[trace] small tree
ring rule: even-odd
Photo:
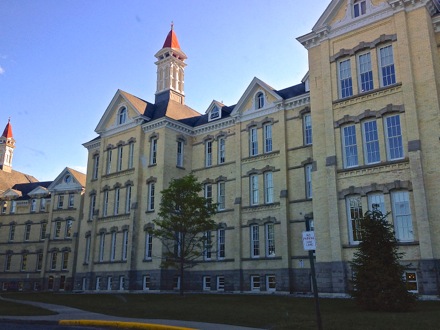
[[[362,219],[360,219],[360,233],[361,241],[352,261],[351,266],[354,274],[353,287],[351,294],[362,308],[373,311],[408,311],[414,304],[416,297],[407,291],[404,276],[405,267],[398,262],[402,258],[403,254],[397,252],[397,243],[392,226],[388,222],[385,215],[374,206],[372,211],[367,211]]]
[[[180,278],[180,294],[184,295],[184,274],[185,270],[194,266],[200,261],[209,238],[204,234],[216,228],[216,224],[211,218],[216,212],[217,206],[210,201],[200,195],[202,188],[202,184],[198,182],[194,175],[190,174],[182,178],[172,180],[168,188],[161,192],[162,195],[159,212],[159,218],[154,220],[155,228],[150,230],[152,235],[161,240],[165,250],[161,267],[165,269],[171,267],[175,268],[179,270]]]

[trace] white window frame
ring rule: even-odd
[[[204,260],[207,261],[211,260],[212,256],[212,235],[211,231],[206,231],[204,235],[205,237],[204,246],[204,250],[203,257],[204,255]]]
[[[89,215],[89,219],[92,220],[95,212],[96,200],[96,195],[94,194],[92,195],[90,195],[90,200]]]
[[[404,190],[391,191],[392,210],[392,214],[395,232],[396,239],[400,242],[410,242],[414,241],[414,231],[412,221],[412,215],[410,199],[409,192]]]
[[[95,289],[96,291],[100,291],[101,287],[101,278],[102,277],[98,276],[97,275],[95,285]]]
[[[353,4],[353,16],[354,18],[359,17],[366,14],[367,9],[366,4],[366,0],[355,0]]]
[[[96,179],[98,178],[99,168],[99,155],[94,155],[93,158],[93,166],[92,179]]]
[[[179,276],[174,276],[173,281],[173,289],[176,290],[180,290],[181,284],[181,277]]]
[[[359,219],[363,217],[362,198],[358,195],[347,196],[346,199],[347,216],[348,224],[349,236],[350,244],[358,244],[361,240],[359,231],[360,229],[360,221]]]
[[[58,209],[62,209],[64,205],[64,195],[58,195],[58,202],[57,207]]]
[[[71,219],[67,219],[65,222],[65,238],[72,238],[73,222],[73,220]]]
[[[258,134],[257,127],[251,127],[249,130],[249,154],[250,156],[254,156],[258,155]]]
[[[25,254],[22,254],[21,259],[20,271],[26,271],[27,267],[28,254],[27,253],[23,253]]]
[[[368,208],[371,212],[373,210],[373,206],[376,205],[378,205],[378,211],[382,212],[382,213],[385,217],[386,213],[385,202],[384,194],[380,192],[376,192],[378,193],[372,193],[368,194],[367,199],[368,197]]]
[[[218,139],[218,164],[222,164],[225,163],[226,144],[226,139],[223,137],[222,137]]]
[[[211,167],[212,165],[212,153],[213,141],[211,140],[209,140],[205,142],[205,167]]]
[[[158,139],[156,138],[152,138],[150,142],[150,165],[156,165],[157,163],[157,155]]]
[[[118,187],[113,191],[115,191],[114,206],[114,211],[113,213],[116,217],[116,215],[119,215],[120,192],[120,188]]]
[[[75,203],[74,204],[75,200],[75,195],[73,193],[69,193],[68,198],[68,208],[73,208]]]
[[[112,149],[108,149],[107,152],[107,156],[106,173],[107,175],[111,173],[112,161]]]
[[[150,290],[151,283],[151,279],[150,275],[143,275],[143,290],[146,291]]]
[[[55,270],[57,266],[57,251],[53,251],[51,254],[50,268],[51,270]]]
[[[390,44],[381,46],[378,51],[379,68],[380,82],[380,86],[383,87],[394,85],[396,82],[396,77],[393,46]],[[384,76],[384,71],[387,71],[385,75]]]
[[[155,207],[155,184],[154,182],[150,182],[148,185],[148,206],[147,210],[150,211],[154,211]]]
[[[9,232],[8,239],[10,241],[14,241],[15,237],[15,235],[16,225],[14,224],[10,224],[9,228]]]
[[[203,276],[203,290],[206,291],[210,291],[211,289],[211,276]]]
[[[112,286],[113,278],[112,276],[107,276],[107,283],[106,287],[107,291],[111,291],[112,290]]]
[[[211,183],[207,183],[205,184],[204,185],[204,197],[207,201],[207,202],[209,206],[212,202],[213,198],[212,188],[212,184]]]
[[[312,190],[312,174],[313,166],[312,164],[308,164],[304,166],[305,180],[305,195],[306,199],[312,199],[313,195]]]
[[[387,157],[388,160],[396,160],[403,159],[405,155],[403,145],[403,138],[402,133],[401,118],[399,114],[388,116],[384,118],[385,132],[386,139]]]
[[[183,167],[184,159],[184,142],[180,140],[178,140],[177,143],[177,153],[176,166],[181,167]]]
[[[118,151],[117,160],[117,167],[116,171],[118,172],[122,171],[123,157],[123,147],[121,144],[118,148],[117,153]]]
[[[273,151],[273,147],[272,130],[273,127],[271,123],[268,123],[263,125],[264,141],[264,153],[268,153]]]
[[[371,52],[367,52],[363,53],[357,55],[358,77],[358,86],[359,92],[363,93],[370,91],[374,89],[374,83],[372,65]]]
[[[30,212],[35,212],[36,210],[36,199],[32,199],[31,202]]]
[[[272,292],[276,291],[276,276],[274,275],[266,275],[266,291]]]
[[[226,199],[225,192],[225,182],[223,181],[219,181],[217,184],[217,192],[218,206],[218,211],[225,210],[225,203]]]
[[[145,260],[152,260],[152,238],[153,238],[151,234],[147,231],[145,234],[145,254],[144,256]]]
[[[132,169],[134,166],[134,142],[130,142],[129,145],[128,163],[127,166],[128,169]]]
[[[85,241],[85,249],[84,260],[84,264],[88,264],[90,261],[91,243],[91,236],[86,236]]]
[[[255,101],[256,99],[256,109],[261,109],[263,108],[265,104],[265,100],[264,93],[260,91],[256,95]]]
[[[119,290],[121,291],[125,290],[125,278],[122,274],[120,277],[119,275]]]
[[[36,263],[36,271],[40,271],[42,270],[43,260],[43,253],[39,253],[37,254]]]
[[[43,222],[41,223],[40,232],[40,240],[45,240],[47,228],[47,222]]]
[[[378,129],[377,122],[376,120],[367,120],[362,123],[363,142],[364,156],[364,160],[365,164],[373,164],[380,163],[380,149]]]
[[[119,111],[118,116],[118,125],[121,125],[125,123],[127,119],[127,109],[126,107],[122,107]]]
[[[103,217],[106,217],[108,214],[109,196],[109,190],[105,190],[103,193]]]
[[[259,203],[259,193],[258,180],[258,176],[257,174],[253,174],[249,176],[250,184],[250,204],[253,205],[258,205]]]
[[[266,223],[265,226],[265,245],[266,257],[271,258],[276,256],[275,241],[275,225],[272,223]]]
[[[226,243],[225,236],[226,232],[225,229],[221,228],[217,230],[217,251],[218,249],[217,255],[217,259],[220,260],[224,260],[226,256]]]
[[[54,225],[54,238],[57,238],[55,239],[61,238],[61,228],[62,224],[61,221],[56,221]]]
[[[103,262],[104,261],[105,243],[105,233],[100,233],[99,238],[99,251],[98,260],[99,262]]]
[[[250,225],[250,240],[251,258],[259,258],[260,256],[261,251],[260,246],[260,234],[259,225],[255,224],[251,224],[253,225]]]
[[[251,291],[261,291],[261,277],[258,275],[252,275],[250,276],[251,286]]]
[[[270,204],[274,203],[274,189],[273,176],[273,172],[267,171],[269,172],[264,172],[264,176],[263,174],[264,180],[264,192],[265,204]]]
[[[313,141],[312,130],[312,122],[311,115],[310,113],[303,115],[303,139],[304,145],[312,145]]]
[[[13,214],[17,211],[16,210],[17,202],[14,200],[12,200],[11,203],[10,213]],[[44,208],[43,207],[42,209],[40,205],[40,211],[41,211],[45,210],[45,205]],[[45,201],[44,197],[43,199],[42,197],[41,201]]]
[[[70,267],[68,267],[69,259],[69,252],[67,251],[63,251],[62,254],[62,261],[61,266],[62,268],[60,269],[64,270],[66,270]]]
[[[123,230],[123,234],[122,251],[122,260],[125,261],[128,259],[128,251],[129,231],[127,230]]]
[[[128,214],[130,213],[131,209],[131,201],[132,191],[132,187],[131,185],[127,185],[126,188],[126,194],[125,209],[125,213]]]
[[[341,131],[342,133],[342,148],[343,154],[344,168],[351,168],[359,166],[358,151],[356,131],[356,125],[352,124],[353,125],[347,125],[343,127]]]
[[[224,291],[225,287],[225,277],[223,276],[217,276],[216,281],[216,285],[217,291]]]
[[[115,261],[116,257],[116,253],[117,239],[117,232],[115,231],[111,233],[111,239],[110,256],[110,260],[111,262]]]
[[[339,94],[340,98],[347,98],[353,96],[353,82],[351,70],[351,59],[345,59],[338,62],[338,78]]]
[[[30,237],[31,228],[31,224],[29,223],[27,224],[25,224],[25,230],[24,237],[24,241],[29,241]]]
[[[404,277],[407,289],[408,292],[417,293],[419,292],[418,288],[418,284],[417,273],[415,270],[408,270],[404,272]],[[415,284],[415,289],[411,288],[411,284]]]

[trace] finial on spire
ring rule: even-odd
[[[175,29],[174,28],[174,23],[172,20],[171,25],[171,30]]]

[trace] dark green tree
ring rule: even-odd
[[[174,268],[178,270],[180,275],[180,294],[183,295],[185,283],[184,278],[185,270],[194,266],[200,261],[210,239],[204,234],[216,228],[216,223],[210,218],[217,212],[217,206],[199,194],[203,188],[194,175],[191,174],[184,177],[172,180],[168,188],[161,192],[161,200],[159,212],[159,218],[154,220],[155,227],[150,230],[151,234],[155,237],[161,240],[164,247],[163,260],[161,264],[161,268]]]
[[[397,312],[406,311],[412,308],[415,302],[415,296],[407,291],[404,275],[405,267],[399,262],[403,255],[397,251],[397,242],[395,238],[394,231],[390,223],[386,220],[386,216],[374,206],[372,211],[367,211],[364,216],[360,220],[360,233],[361,241],[351,263],[354,278],[352,279],[353,289],[351,293],[358,305],[367,310],[374,311],[390,311]]]

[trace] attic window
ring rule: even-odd
[[[256,109],[260,109],[264,107],[264,94],[262,92],[258,92],[256,96],[256,100],[255,105],[256,103]]]
[[[118,125],[124,124],[126,122],[127,116],[127,109],[124,107],[123,107],[119,110],[118,117]]]
[[[209,115],[209,119],[210,121],[216,119],[220,118],[220,111],[219,107],[215,106],[214,107],[211,111]]]
[[[355,0],[353,6],[353,13],[354,17],[358,17],[366,14],[366,0]]]

